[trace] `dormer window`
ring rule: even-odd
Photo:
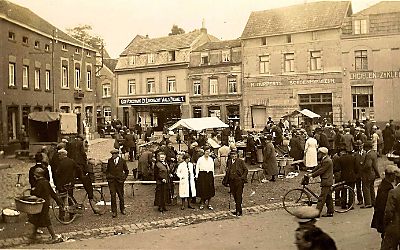
[[[209,58],[208,53],[201,53],[201,64],[209,64]]]
[[[133,55],[129,55],[131,56],[128,56],[129,61],[129,65],[135,65],[135,56]]]
[[[148,55],[148,63],[150,64],[154,63],[154,55],[155,54],[151,53],[149,54]]]
[[[45,49],[44,47],[45,51],[49,51],[50,49],[50,48],[49,44],[45,44]]]
[[[354,23],[354,34],[366,34],[368,33],[367,28],[367,20],[363,19],[364,20],[355,20]]]
[[[75,48],[75,53],[78,54],[80,53],[80,49],[79,48]]]
[[[62,45],[62,50],[67,51],[67,46],[64,42]]]
[[[224,50],[226,51],[222,51],[222,61],[225,62],[230,62],[230,50]]]
[[[91,54],[89,50],[87,50],[86,56],[89,57],[91,57]]]
[[[169,51],[169,59],[168,57],[169,61],[175,61],[176,59],[176,51]]]

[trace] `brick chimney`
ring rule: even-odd
[[[205,27],[205,21],[203,18],[202,23],[202,28],[200,30],[201,32],[207,34],[207,29]]]

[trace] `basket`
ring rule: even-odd
[[[46,201],[44,199],[29,195],[24,195],[25,191],[30,191],[30,189],[28,189],[23,192],[21,196],[17,197],[14,198],[17,210],[28,214],[38,214],[42,211],[43,205]]]
[[[14,223],[18,222],[19,216],[20,215],[16,215],[10,216],[11,215],[2,214],[4,224],[5,223]]]

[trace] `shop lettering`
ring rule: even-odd
[[[256,82],[252,82],[250,83],[250,87],[258,87],[275,86],[294,85],[299,85],[318,84],[329,84],[340,83],[342,79],[338,78],[329,78],[327,79],[314,79],[294,80],[276,81]]]
[[[335,79],[306,79],[304,80],[289,80],[289,84],[292,85],[300,85],[317,84],[326,84],[335,83]]]
[[[384,71],[380,72],[372,72],[354,73],[350,73],[350,80],[354,80],[371,79],[387,79],[400,78],[400,71]]]
[[[160,104],[179,103],[183,103],[187,100],[185,96],[170,96],[168,97],[157,97],[141,98],[137,98],[119,99],[120,106],[121,105],[133,105],[152,104]]]
[[[283,85],[282,82],[276,81],[269,81],[267,82],[256,82],[250,83],[250,86],[253,87],[258,87],[275,86],[279,86]]]

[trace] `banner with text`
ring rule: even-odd
[[[320,79],[285,79],[281,81],[265,81],[253,82],[249,82],[250,87],[257,87],[278,86],[299,85],[320,84],[329,84],[342,83],[342,78],[324,78]]]
[[[164,96],[162,97],[153,97],[133,98],[123,98],[119,99],[119,104],[122,105],[136,105],[155,104],[167,104],[182,103],[186,102],[186,96]]]

